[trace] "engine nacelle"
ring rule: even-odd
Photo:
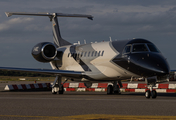
[[[32,52],[33,57],[38,61],[41,62],[49,62],[53,60],[56,56],[57,55],[57,51],[56,47],[53,43],[47,42],[41,42],[43,43],[39,43],[33,47]]]

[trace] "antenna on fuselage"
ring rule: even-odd
[[[51,19],[50,20],[52,23],[53,37],[55,45],[58,47],[66,45],[71,45],[71,43],[63,39],[62,38],[60,32],[58,21],[57,17],[78,17],[87,18],[91,20],[93,20],[93,16],[89,15],[75,14],[71,14],[55,13],[33,13],[17,12],[5,12],[6,16],[9,17],[13,15],[23,15],[38,16],[47,16]]]
[[[73,45],[80,45],[80,41],[76,42],[78,43],[73,43]]]
[[[86,40],[84,38],[84,44],[86,44]]]
[[[111,37],[109,37],[110,39],[110,41],[112,41]]]
[[[78,42],[79,46],[81,44],[79,40]]]

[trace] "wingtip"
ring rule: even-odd
[[[87,17],[88,19],[93,20],[93,16],[89,17]]]
[[[93,17],[88,17],[88,19],[93,20]]]
[[[5,12],[6,16],[8,17],[12,16],[12,14],[8,12]]]

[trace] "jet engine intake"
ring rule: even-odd
[[[55,45],[53,43],[47,42],[41,42],[43,43],[39,43],[33,47],[32,52],[33,57],[38,61],[41,62],[49,62],[53,60],[55,59],[53,58],[55,58],[57,54],[57,50]]]

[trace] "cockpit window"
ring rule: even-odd
[[[127,45],[123,51],[123,55],[124,54],[130,53],[131,49],[131,45]]]
[[[148,49],[145,44],[135,44],[134,43],[132,52],[141,52],[148,51]]]
[[[160,52],[156,47],[155,45],[151,44],[147,44],[150,51],[153,52]]]

